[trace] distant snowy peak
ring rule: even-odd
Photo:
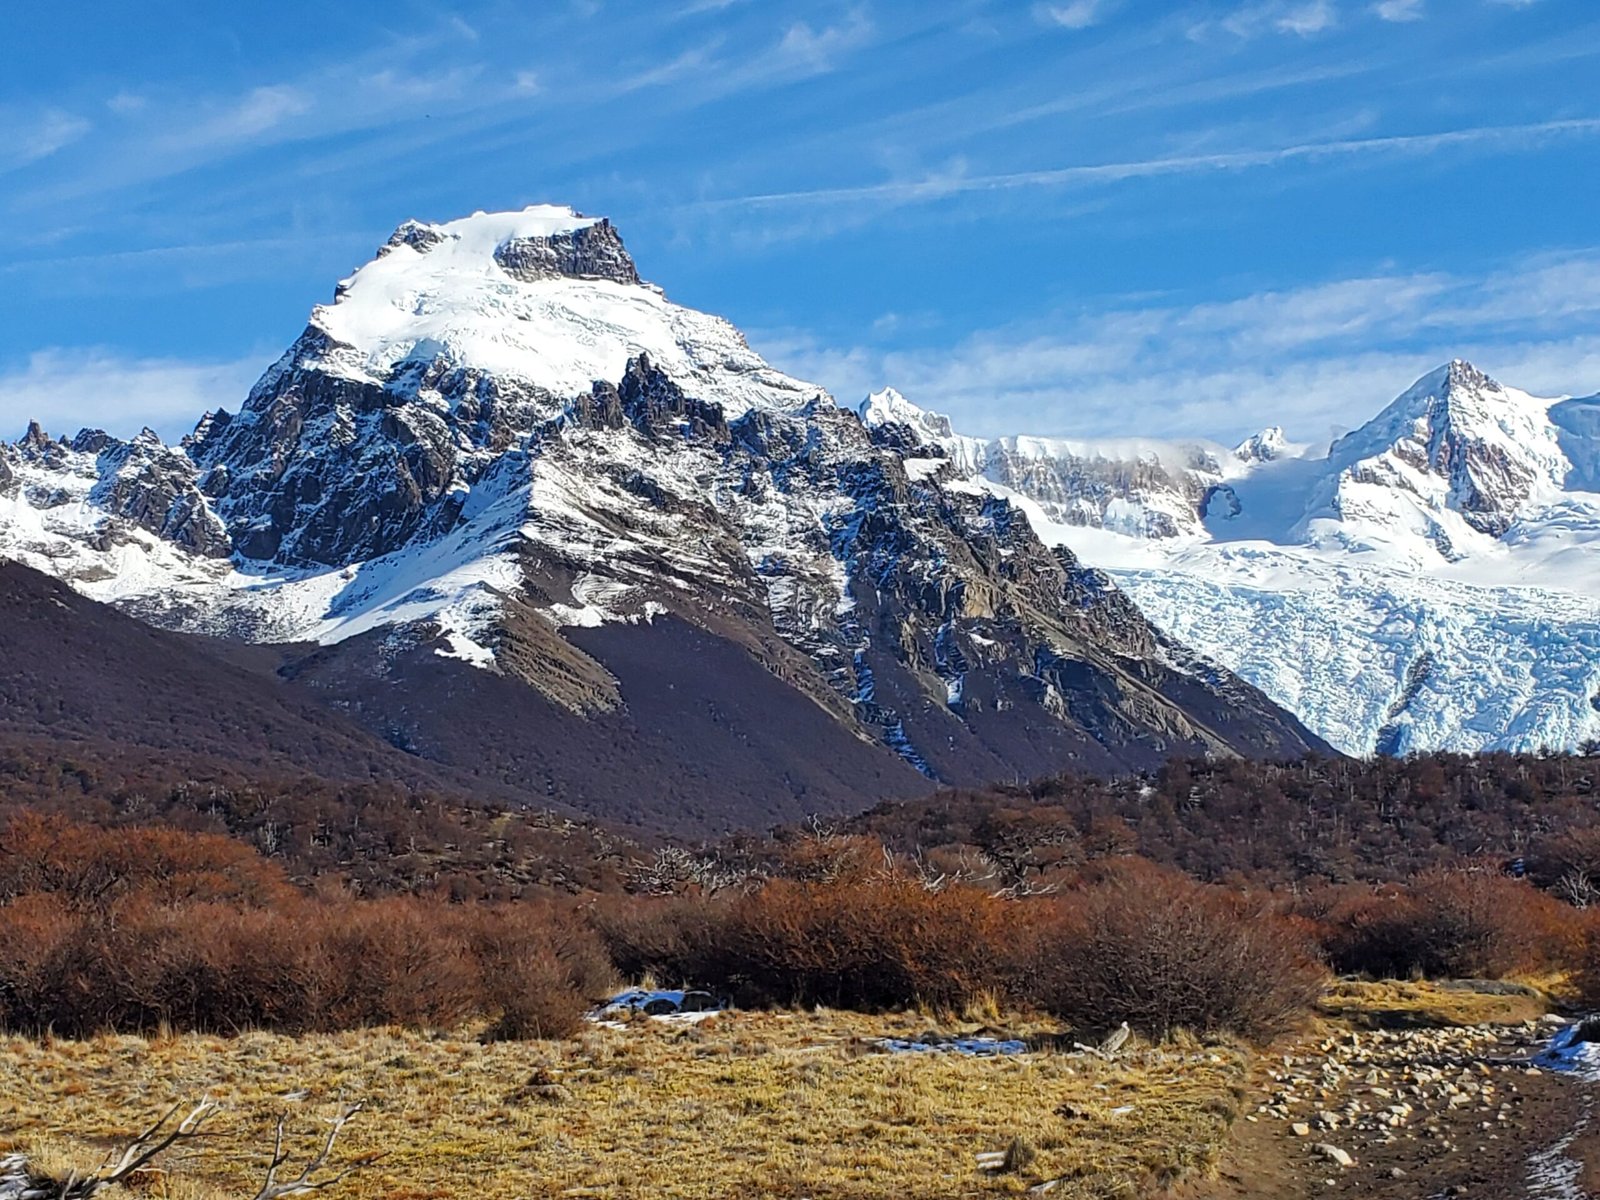
[[[904,455],[913,474],[937,474],[956,481],[977,479],[1010,493],[1022,494],[1039,505],[1048,521],[1067,526],[1104,529],[1136,538],[1169,538],[1200,533],[1200,522],[1208,498],[1223,477],[1222,448],[1208,443],[1175,443],[1136,438],[1085,441],[1028,436],[982,439],[954,433],[949,418],[922,409],[890,387],[870,395],[856,410],[875,441]]]
[[[1339,475],[1334,503],[1341,514],[1349,504],[1362,514],[1371,509],[1369,490],[1374,486],[1405,493],[1427,508],[1457,513],[1470,529],[1495,538],[1505,532],[1528,502],[1562,489],[1572,469],[1550,417],[1552,402],[1500,384],[1470,364],[1458,359],[1423,377],[1367,425],[1333,444],[1329,464]]]
[[[1256,433],[1239,444],[1234,450],[1234,456],[1245,463],[1270,462],[1288,456],[1296,449],[1289,441],[1282,427],[1275,425]]]
[[[1256,684],[1339,748],[1354,753],[1573,747],[1600,732],[1600,397],[1551,401],[1506,386],[1459,359],[1425,375],[1366,424],[1324,452],[1292,443],[1280,428],[1265,429],[1228,452],[1193,443],[1081,442],[1015,437],[987,443],[979,472],[940,472],[946,486],[991,490],[1017,499],[1046,541],[1074,549],[1086,564],[1104,569],[1157,627]]]
[[[894,388],[885,388],[871,394],[859,404],[857,411],[868,430],[877,430],[889,425],[903,425],[934,443],[952,436],[954,432],[949,417],[922,409],[909,401]]]

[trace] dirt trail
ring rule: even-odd
[[[1441,1197],[1482,1197],[1486,1200],[1600,1200],[1600,1113],[1595,1106],[1597,1085],[1586,1078],[1530,1065],[1554,1032],[1547,1024],[1508,1027],[1342,1034],[1263,1065],[1256,1081],[1255,1108],[1239,1123],[1216,1180],[1190,1182],[1171,1194],[1183,1200],[1292,1200],[1303,1197],[1370,1197],[1379,1200],[1434,1200]],[[1348,1154],[1352,1165],[1341,1166],[1332,1150]]]

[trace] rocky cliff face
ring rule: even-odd
[[[869,396],[857,412],[884,445],[891,445],[951,480],[977,476],[1036,502],[1049,522],[1077,528],[1103,529],[1137,538],[1173,539],[1199,533],[1208,497],[1223,478],[1222,449],[1209,443],[1168,443],[1138,439],[1080,442],[1065,439],[1023,436],[981,439],[954,433],[949,417],[924,411],[891,388]]]
[[[130,442],[118,441],[99,431],[81,431],[70,445],[75,452],[96,454],[96,484],[89,494],[90,502],[117,518],[205,558],[226,558],[233,552],[227,533],[198,486],[196,465],[181,448],[167,448],[155,433],[147,429]]]
[[[448,497],[461,485],[461,455],[474,449],[474,437],[513,439],[502,399],[464,371],[418,372],[412,394],[398,394],[375,382],[347,378],[322,370],[321,359],[332,348],[325,332],[311,328],[253,390],[238,416],[213,415],[190,441],[186,452],[201,473],[201,487],[226,525],[228,538],[241,557],[286,566],[338,566],[391,553],[417,537],[448,528],[458,514]],[[462,422],[446,396],[471,400]]]
[[[621,284],[639,284],[637,271],[618,234],[608,221],[600,220],[594,224],[543,236],[514,237],[500,244],[495,253],[495,261],[513,278],[526,282],[563,277],[607,280]]]
[[[154,621],[259,640],[314,639],[328,647],[290,671],[307,686],[413,751],[452,761],[485,751],[413,686],[447,691],[460,711],[480,711],[482,694],[499,697],[480,728],[512,715],[580,746],[605,722],[622,722],[643,745],[672,746],[674,715],[651,696],[697,697],[697,739],[766,744],[781,776],[747,780],[750,790],[840,804],[850,785],[778,752],[784,728],[813,729],[805,744],[839,762],[859,760],[864,789],[893,791],[920,775],[963,782],[1081,765],[1097,771],[1153,763],[1173,752],[1294,754],[1316,741],[1260,695],[1154,632],[1107,580],[1047,546],[1005,498],[956,486],[925,462],[971,449],[941,422],[863,419],[761,361],[727,323],[674,305],[639,277],[610,224],[553,208],[402,227],[259,381],[237,414],[209,413],[179,448],[86,433],[69,446],[31,435],[10,454],[32,470],[31,500],[0,512],[0,547]],[[1088,491],[1096,470],[1121,480],[1122,466],[1039,467],[1027,447],[995,450],[995,469],[1022,484],[1057,471],[1063,513]],[[543,749],[519,748],[506,759],[507,778],[540,774],[542,794],[581,792],[612,766],[575,779]],[[738,662],[768,679],[776,729],[757,732],[747,707],[725,691]],[[40,519],[39,489],[50,479],[75,480],[79,522]],[[113,527],[139,531],[118,559],[103,546]],[[683,771],[693,744],[659,752]],[[695,661],[724,663],[715,676],[693,673]],[[687,665],[663,684],[666,660]]]
[[[197,467],[181,448],[166,447],[157,435],[147,429],[131,441],[114,438],[100,430],[83,430],[70,440],[52,438],[36,423],[31,423],[23,438],[0,452],[0,495],[13,498],[8,541],[24,538],[30,525],[59,525],[71,538],[106,552],[143,530],[177,550],[202,559],[226,558],[232,551],[225,533],[197,485]],[[16,520],[26,513],[32,520]]]

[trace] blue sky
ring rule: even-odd
[[[1590,0],[988,0],[407,2],[66,0],[11,8],[0,59],[0,435],[39,415],[55,430],[87,424],[181,434],[205,406],[236,407],[249,383],[301,330],[307,313],[401,221],[553,201],[614,218],[645,274],[681,302],[729,316],[773,362],[826,385],[843,401],[888,383],[975,433],[1239,435],[1273,422],[1310,441],[1362,421],[1424,370],[1455,354],[1544,394],[1600,391],[1600,8]]]

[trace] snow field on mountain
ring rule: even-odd
[[[1489,589],[1386,571],[1330,565],[1283,555],[1271,570],[1272,586],[1263,588],[1215,568],[1210,575],[1183,570],[1112,571],[1112,576],[1154,623],[1256,685],[1348,753],[1371,753],[1386,727],[1396,727],[1386,748],[1395,752],[1433,748],[1467,751],[1573,746],[1600,734],[1600,717],[1590,700],[1600,694],[1600,600],[1535,589]]]
[[[599,279],[560,278],[524,282],[506,273],[495,261],[496,248],[515,238],[542,237],[595,224],[564,209],[544,206],[521,213],[481,214],[432,228],[443,240],[423,250],[401,243],[362,267],[343,283],[337,301],[314,309],[311,323],[338,344],[322,365],[333,374],[383,383],[409,363],[443,362],[530,381],[560,397],[584,393],[596,379],[619,379],[628,361],[643,351],[695,397],[720,404],[731,419],[754,407],[795,408],[822,390],[773,370],[749,348],[740,332],[721,318],[672,304],[658,288]]]

